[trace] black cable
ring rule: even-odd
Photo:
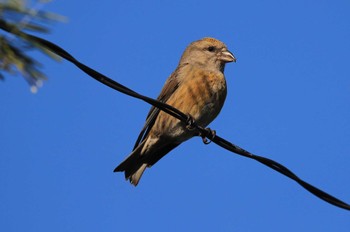
[[[286,167],[275,161],[267,158],[255,155],[245,150],[238,146],[233,144],[222,138],[218,136],[216,136],[211,140],[218,145],[228,150],[245,157],[253,159],[265,165],[286,176],[295,181],[305,189],[314,195],[327,202],[343,209],[350,210],[350,205],[342,201],[323,191],[308,183],[301,179]]]
[[[76,60],[73,56],[60,47],[44,39],[22,32],[18,30],[10,24],[6,23],[4,20],[0,19],[0,28],[8,32],[16,35],[25,40],[38,44],[45,47],[51,51],[74,64],[80,69],[91,77],[105,85],[109,86],[109,87],[127,95],[140,99],[154,106],[180,120],[192,128],[196,129],[202,136],[207,138],[221,147],[232,152],[248,158],[253,159],[269,167],[295,181],[309,192],[323,200],[338,207],[348,210],[350,210],[350,205],[340,200],[321,190],[302,180],[286,167],[273,160],[263,157],[255,155],[228,141],[213,133],[212,134],[210,129],[203,128],[199,126],[187,115],[175,108],[169,105],[148,97],[142,95],[124,86],[100,73]]]

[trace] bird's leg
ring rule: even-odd
[[[200,136],[201,137],[204,144],[209,144],[211,141],[216,135],[216,131],[209,128],[204,128],[206,129],[201,129],[205,131],[204,132],[200,132],[196,133],[196,136]],[[194,119],[193,118],[189,113],[187,116],[186,124],[186,128],[191,131],[196,129],[197,127],[197,126]],[[207,139],[207,135],[210,139],[210,140]]]
[[[203,137],[202,138],[203,143],[207,145],[207,144],[211,143],[211,141],[216,135],[216,131],[214,130],[209,129],[211,128],[205,128],[204,131],[205,129],[205,133],[199,133],[199,136]],[[207,136],[211,137],[210,138],[210,140],[207,139]]]
[[[186,127],[187,129],[192,131],[193,130],[196,128],[196,124],[194,119],[193,118],[189,113],[187,116],[186,125]]]

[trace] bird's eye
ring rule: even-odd
[[[210,52],[214,52],[216,49],[216,47],[214,46],[210,46],[206,49]]]

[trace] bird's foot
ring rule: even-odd
[[[192,131],[193,130],[196,128],[195,120],[193,118],[189,113],[187,116],[186,125],[186,127],[187,129]]]
[[[202,139],[203,143],[207,145],[207,144],[211,143],[211,141],[216,135],[216,131],[214,130],[209,129],[211,128],[206,128],[203,130],[207,131],[205,133],[201,133],[198,135],[202,137]],[[208,140],[207,136],[211,137],[210,138],[210,140]]]

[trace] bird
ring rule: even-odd
[[[227,93],[227,86],[224,74],[225,64],[229,62],[236,62],[235,56],[229,51],[224,43],[217,39],[209,37],[206,37],[189,44],[183,53],[176,69],[167,79],[157,99],[157,100],[172,106],[176,108],[189,116],[198,126],[205,127],[215,119],[222,109]],[[193,128],[189,128],[185,123],[166,113],[153,106],[146,117],[146,121],[138,137],[131,154],[121,163],[114,170],[114,172],[124,172],[126,180],[129,180],[132,185],[137,186],[144,171],[152,166],[168,153],[182,143],[191,138],[200,135]]]

